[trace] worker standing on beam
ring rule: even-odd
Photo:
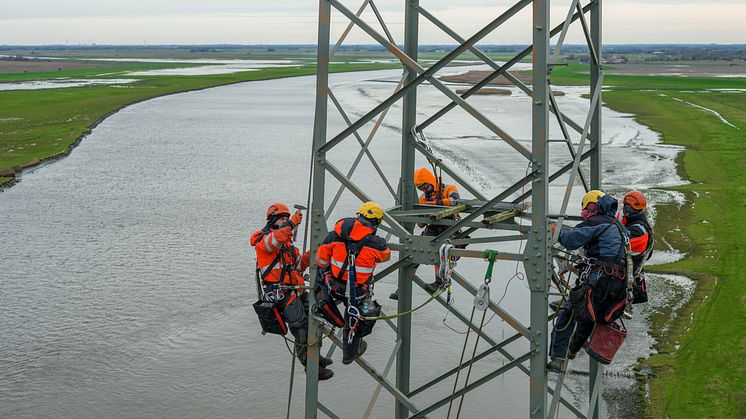
[[[304,368],[307,362],[308,318],[307,314],[309,310],[308,293],[303,287],[305,283],[302,273],[309,266],[310,252],[301,255],[299,250],[294,246],[293,239],[294,234],[302,220],[302,214],[299,209],[291,217],[289,207],[279,202],[270,205],[266,213],[267,222],[263,229],[253,233],[250,240],[251,245],[255,248],[258,274],[260,277],[264,299],[276,302],[284,320],[295,339],[295,353]],[[330,358],[320,357],[318,380],[325,380],[333,377],[333,371],[325,367],[333,363]]]
[[[420,168],[414,172],[414,181],[417,188],[422,193],[419,197],[419,203],[426,205],[453,206],[458,204],[460,197],[457,187],[452,184],[446,185],[439,179],[427,168]],[[437,236],[447,229],[447,225],[441,225],[421,223],[417,223],[418,227],[423,228],[422,236]],[[440,288],[439,266],[435,264],[435,278],[434,282],[424,285],[425,290],[431,294],[435,293]],[[398,290],[391,294],[389,298],[393,300],[398,300]],[[444,218],[449,219],[456,219],[458,215],[454,214]],[[455,247],[464,249],[465,245]]]
[[[593,332],[595,323],[608,324],[622,316],[627,303],[626,280],[626,264],[628,233],[620,221],[615,218],[618,206],[616,199],[598,190],[590,190],[582,199],[581,217],[585,220],[572,229],[559,232],[558,243],[570,250],[583,248],[582,262],[578,267],[581,272],[569,298],[560,307],[551,336],[549,371],[562,371],[567,359],[574,359],[576,354]],[[551,232],[555,234],[555,224]]]
[[[324,279],[324,284],[336,301],[344,303],[346,310],[344,318],[343,353],[342,364],[349,364],[363,354],[367,348],[367,344],[362,338],[372,332],[375,320],[363,320],[363,317],[377,317],[380,313],[380,305],[371,299],[373,272],[378,263],[390,260],[391,252],[387,243],[382,237],[375,235],[383,217],[383,210],[380,205],[374,202],[366,202],[357,210],[357,217],[344,218],[338,221],[317,251],[316,260]]]

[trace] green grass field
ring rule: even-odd
[[[665,240],[686,254],[685,260],[652,268],[656,271],[682,274],[697,280],[697,290],[693,298],[678,316],[667,335],[657,335],[659,353],[645,362],[655,370],[650,385],[651,400],[646,409],[646,416],[656,418],[743,418],[746,411],[746,254],[746,172],[746,93],[692,92],[687,90],[698,86],[697,81],[683,80],[682,91],[669,88],[664,91],[614,90],[604,95],[605,104],[614,109],[635,114],[635,119],[661,133],[664,143],[686,146],[686,150],[679,162],[685,176],[692,184],[676,188],[686,194],[687,202],[683,207],[669,206],[660,208],[656,225],[659,241]],[[714,110],[737,128],[729,126],[712,113],[685,103],[681,100]],[[662,326],[653,322],[654,333]],[[674,81],[660,80],[660,86]],[[740,82],[740,88],[746,87],[746,82]]]
[[[101,119],[127,105],[164,95],[240,82],[315,74],[315,65],[304,65],[299,67],[271,68],[248,72],[220,75],[198,76],[125,76],[141,80],[120,88],[104,85],[84,87],[32,90],[3,91],[0,103],[0,186],[13,181],[15,172],[38,163],[39,161],[64,154]],[[184,64],[130,63],[107,67],[31,73],[0,74],[0,81],[43,80],[60,77],[81,78],[122,78],[129,71],[157,68],[186,66]],[[330,71],[337,72],[391,68],[399,68],[400,64],[376,63],[360,64],[331,64]]]

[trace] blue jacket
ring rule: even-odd
[[[617,201],[611,197],[606,195],[598,199],[599,214],[585,220],[570,230],[560,231],[559,243],[568,249],[573,250],[583,247],[585,251],[585,256],[607,262],[621,262],[620,258],[624,258],[624,239],[620,231],[629,238],[629,234],[622,224],[615,217],[618,205]]]

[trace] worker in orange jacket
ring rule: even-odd
[[[375,235],[383,216],[383,209],[376,202],[366,202],[358,209],[356,218],[344,218],[338,221],[317,251],[316,261],[323,274],[324,281],[334,299],[345,304],[346,309],[343,344],[343,364],[349,364],[365,352],[367,344],[362,338],[371,333],[375,321],[362,319],[359,317],[377,317],[380,313],[380,305],[371,299],[373,273],[378,263],[390,260],[391,252],[387,243],[382,237]]]
[[[647,287],[643,267],[645,263],[651,257],[653,249],[653,230],[645,215],[645,211],[647,204],[644,195],[638,191],[630,191],[625,196],[623,202],[623,222],[630,234],[630,244],[632,253],[633,271],[634,276],[632,304],[647,302],[648,299],[647,294]]]
[[[423,193],[419,197],[419,203],[425,205],[453,206],[458,204],[460,197],[457,187],[452,184],[446,185],[438,181],[433,173],[427,168],[420,168],[414,172],[414,183],[418,190]],[[422,223],[417,223],[418,227],[424,228],[422,236],[437,236],[447,229],[448,226]],[[439,266],[435,264],[435,279],[433,283],[425,284],[424,288],[431,294],[435,293],[440,286],[439,270]],[[390,299],[398,300],[398,290],[389,296]],[[453,215],[445,218],[455,219],[458,215]],[[466,245],[460,245],[456,248],[464,248]]]
[[[308,338],[308,292],[301,288],[304,284],[302,273],[309,265],[310,251],[302,255],[293,243],[294,233],[302,220],[302,213],[298,210],[291,216],[288,207],[281,203],[274,203],[269,206],[266,215],[267,222],[264,228],[253,233],[249,242],[255,249],[258,275],[260,275],[264,298],[279,302],[283,320],[288,323],[288,328],[295,338],[295,352],[300,362],[305,366],[307,359],[306,347]],[[333,371],[325,367],[333,363],[330,358],[320,357],[319,380],[325,380],[333,377]]]

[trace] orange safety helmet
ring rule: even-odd
[[[436,178],[430,170],[426,168],[421,168],[416,170],[414,174],[414,182],[415,186],[419,188],[422,185],[427,183],[432,185],[433,187],[437,187],[437,182]]]
[[[646,200],[644,196],[641,192],[635,190],[627,193],[624,198],[623,203],[628,205],[634,209],[638,211],[643,211],[646,207]]]
[[[266,219],[269,220],[274,216],[280,216],[278,215],[286,216],[290,217],[290,212],[289,208],[285,205],[279,202],[275,202],[268,207],[266,215]]]

